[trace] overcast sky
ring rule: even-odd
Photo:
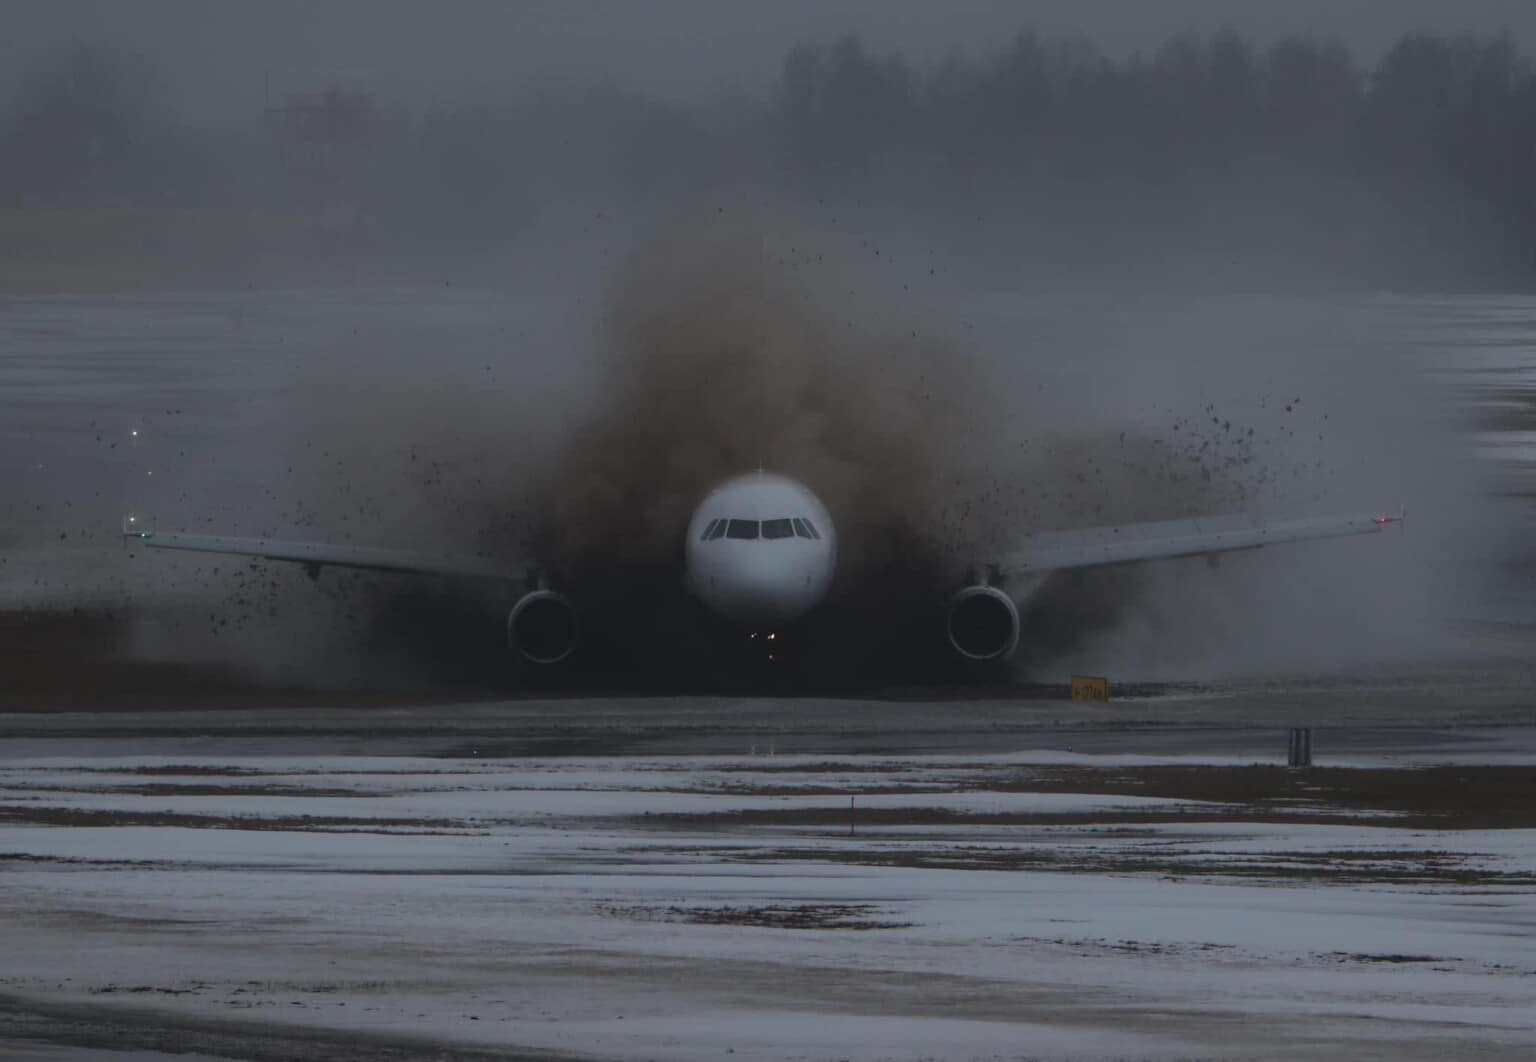
[[[265,94],[342,78],[365,81],[382,94],[408,102],[453,98],[478,87],[504,88],[556,78],[600,75],[670,96],[705,92],[730,81],[755,88],[773,75],[786,48],[803,39],[823,40],[853,31],[878,48],[899,48],[920,59],[959,47],[978,52],[996,46],[1021,25],[1088,36],[1113,53],[1151,47],[1174,32],[1232,27],[1260,39],[1307,31],[1341,37],[1369,57],[1409,29],[1486,34],[1509,29],[1527,53],[1536,52],[1536,0],[522,0],[0,0],[0,92],[9,92],[39,57],[70,41],[109,42],[154,59],[184,112],[194,117],[259,109]]]

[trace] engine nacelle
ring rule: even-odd
[[[1011,597],[996,587],[984,585],[974,585],[961,590],[950,599],[945,616],[945,629],[951,647],[964,658],[975,661],[992,661],[1010,656],[1017,648],[1020,632],[1020,619],[1017,606]]]
[[[510,612],[507,623],[508,645],[530,662],[542,665],[557,664],[569,657],[576,648],[579,631],[578,618],[574,607],[565,596],[551,590],[538,590],[527,593],[519,599]]]

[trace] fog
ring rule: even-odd
[[[873,682],[937,645],[936,605],[1022,532],[1246,509],[1271,518],[1412,506],[1415,537],[1377,551],[1353,543],[1058,578],[1029,602],[1020,674],[1052,677],[1069,665],[1161,676],[1344,666],[1440,651],[1481,586],[1486,485],[1455,440],[1465,425],[1395,337],[1378,292],[1523,287],[1531,282],[1536,81],[1522,50],[1528,15],[1488,3],[1370,20],[1241,5],[1113,5],[1039,5],[1030,25],[978,5],[938,28],[931,5],[796,7],[760,33],[706,5],[461,7],[441,22],[414,5],[294,7],[161,5],[129,29],[111,4],[21,9],[33,34],[0,129],[0,291],[23,292],[209,291],[344,306],[359,289],[417,305],[420,321],[281,334],[284,408],[258,445],[275,458],[254,500],[212,481],[160,509],[181,527],[228,514],[232,531],[279,531],[536,563],[583,608],[597,648],[676,677],[712,658],[679,591],[680,536],[692,506],[714,480],[761,465],[804,479],[831,507],[846,549],[831,602],[804,630],[815,681]],[[141,649],[204,652],[269,674],[345,682],[501,672],[505,599],[465,588],[215,570],[195,582],[216,606],[141,630]],[[526,328],[455,319],[451,292],[468,288],[531,305]],[[64,32],[88,8],[99,33]]]
[[[1523,0],[1404,0],[1342,4],[1321,0],[1276,4],[1260,0],[957,0],[940,5],[921,0],[785,0],[768,6],[739,0],[653,0],[640,6],[620,0],[458,0],[443,6],[407,0],[141,0],[129,6],[109,0],[9,0],[0,48],[0,97],[15,90],[42,54],[64,45],[105,42],[146,57],[162,71],[177,112],[197,121],[258,111],[273,94],[312,89],[314,81],[339,73],[365,79],[381,97],[410,107],[557,80],[604,80],[669,99],[697,98],[729,84],[759,92],[777,76],[784,53],[796,44],[856,33],[878,51],[900,50],[922,64],[940,60],[954,48],[982,54],[1004,43],[1023,26],[1049,35],[1084,37],[1118,59],[1135,51],[1150,52],[1174,33],[1233,29],[1265,45],[1281,37],[1309,34],[1338,38],[1370,62],[1408,31],[1489,36],[1507,30],[1524,46],[1536,39],[1536,15]]]
[[[1536,119],[1536,82],[1516,36],[1405,32],[1369,51],[1323,32],[1251,38],[1229,28],[1174,28],[1128,52],[1079,35],[1011,23],[968,47],[907,49],[855,34],[796,37],[776,52],[769,75],[675,95],[596,57],[551,76],[489,79],[430,94],[347,65],[310,67],[245,102],[222,96],[215,70],[177,65],[177,20],[161,19],[164,35],[136,50],[125,43],[149,32],[34,42],[0,122],[0,287],[23,290],[415,280],[545,284],[610,263],[666,213],[741,202],[932,257],[952,285],[1432,288],[1526,285],[1536,213],[1526,192],[1536,177],[1527,131]],[[401,30],[427,20],[421,7],[397,7]],[[561,22],[529,28],[528,40],[575,31]],[[222,98],[230,104],[193,117],[185,104]],[[320,6],[326,19],[351,9]],[[395,23],[382,17],[365,38]]]

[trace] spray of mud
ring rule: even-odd
[[[1185,315],[1136,308],[1116,336],[1107,316],[1066,305],[1054,331],[1049,299],[1036,317],[977,332],[959,311],[871,268],[868,245],[795,229],[779,219],[745,211],[694,216],[663,226],[619,262],[606,286],[551,338],[491,328],[372,336],[366,366],[344,357],[311,370],[294,396],[285,486],[270,530],[308,525],[318,537],[498,559],[512,570],[534,561],[583,614],[585,679],[596,685],[721,686],[719,628],[695,612],[682,591],[682,535],[693,506],[716,481],[760,466],[797,477],[823,497],[837,522],[842,550],[832,600],[796,632],[801,689],[880,685],[943,674],[940,605],[980,565],[1011,547],[1022,532],[1245,510],[1277,516],[1360,511],[1366,500],[1440,498],[1457,473],[1418,401],[1382,400],[1378,384],[1393,372],[1350,349],[1276,358],[1271,348],[1297,337],[1256,336],[1253,321],[1274,310],[1225,304],[1219,334],[1184,334]],[[1424,613],[1412,571],[1340,551],[1233,558],[1217,573],[1187,562],[1096,571],[1054,579],[1027,603],[1020,664],[1024,673],[1054,677],[1065,661],[1149,672],[1244,667],[1227,646],[1264,646],[1257,661],[1316,657],[1320,647],[1341,651],[1405,642],[1401,615]],[[326,572],[318,584],[278,566],[223,575],[226,600],[209,614],[223,645],[243,638],[243,660],[265,670],[347,685],[414,682],[497,686],[510,678],[502,631],[510,596],[482,588]],[[1392,622],[1362,613],[1387,588]],[[1444,555],[1452,529],[1419,544]]]
[[[831,603],[798,639],[815,664],[809,677],[828,679],[890,644],[914,618],[929,615],[951,571],[961,534],[977,530],[957,518],[956,485],[976,478],[988,446],[1007,428],[1005,405],[988,383],[982,360],[957,331],[911,303],[896,306],[872,291],[845,248],[757,214],[695,216],[669,225],[638,247],[618,268],[605,294],[597,342],[601,396],[592,417],[576,429],[537,491],[535,510],[549,519],[532,542],[534,552],[580,603],[607,656],[664,672],[696,671],[718,656],[701,620],[681,597],[683,532],[694,507],[711,485],[757,467],[787,474],[809,485],[829,507],[844,547]]]
[[[1231,425],[1170,444],[1145,435],[1041,432],[1043,396],[1009,392],[967,330],[941,310],[877,278],[866,246],[787,226],[781,219],[743,211],[688,217],[662,227],[620,263],[600,300],[593,343],[592,408],[561,439],[542,475],[512,488],[506,508],[530,514],[526,552],[579,604],[587,634],[587,661],[617,682],[722,683],[741,662],[729,651],[737,637],[698,613],[682,592],[682,537],[694,505],[718,481],[759,466],[790,475],[808,484],[829,505],[843,545],[837,580],[829,603],[791,635],[774,677],[811,689],[940,677],[952,669],[938,625],[942,601],[967,580],[970,568],[1009,547],[1023,529],[1163,518],[1241,506],[1241,472],[1254,461],[1254,438]],[[1031,603],[1025,639],[1035,657],[1074,648],[1091,633],[1113,625],[1145,582],[1131,569],[1053,583]]]

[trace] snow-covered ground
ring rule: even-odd
[[[1330,822],[1278,821],[1251,808],[1188,799],[1032,791],[1029,783],[1063,767],[1137,770],[1142,757],[974,756],[755,756],[561,760],[362,758],[71,758],[0,760],[0,1001],[39,1001],[97,1016],[154,1014],[162,1029],[238,1020],[321,1036],[341,1029],[435,1044],[567,1051],[618,1058],[842,1058],[1529,1057],[1536,1044],[1536,831],[1408,829],[1367,808],[1312,807]]]

